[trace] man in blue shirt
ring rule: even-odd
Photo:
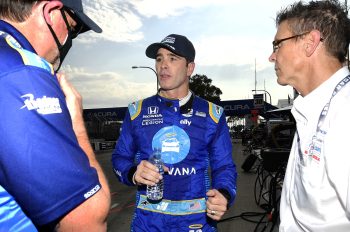
[[[12,225],[12,230],[27,225],[28,231],[32,231],[31,223],[25,220],[25,214],[40,231],[106,231],[106,218],[109,210],[110,196],[107,182],[90,145],[82,117],[81,97],[63,76],[58,76],[55,74],[72,44],[72,40],[80,33],[90,30],[101,32],[100,28],[83,12],[82,2],[78,0],[30,1],[26,0],[8,1],[0,0],[0,107],[1,111],[0,130],[0,185],[5,191],[1,191],[0,228],[11,228],[12,221],[17,221],[17,225]],[[11,220],[11,213],[18,209],[18,205],[24,214],[19,214],[18,220]],[[5,197],[11,200],[6,201]]]

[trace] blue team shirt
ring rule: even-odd
[[[95,169],[90,166],[87,156],[80,147],[73,130],[70,116],[65,102],[65,98],[50,64],[36,55],[35,51],[26,39],[15,28],[0,19],[0,72],[0,110],[1,114],[0,127],[0,166],[0,183],[22,208],[24,212],[37,226],[44,225],[58,219],[63,216],[100,190],[100,183]]]
[[[0,231],[13,232],[21,231],[22,232],[35,232],[37,231],[35,227],[31,221],[24,213],[17,203],[9,193],[1,186],[0,187]]]

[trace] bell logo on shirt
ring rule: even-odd
[[[30,112],[31,110],[35,110],[40,114],[44,115],[62,113],[62,110],[60,106],[59,99],[57,98],[53,98],[44,96],[41,98],[35,98],[33,94],[26,94],[20,97],[24,99],[24,105],[19,109],[22,109],[27,108]]]

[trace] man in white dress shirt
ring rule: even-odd
[[[292,147],[283,185],[280,208],[280,231],[285,232],[312,231],[328,231],[335,232],[350,231],[350,151],[348,146],[350,142],[350,81],[348,66],[344,66],[346,59],[350,37],[350,21],[347,16],[346,7],[334,0],[326,1],[311,1],[307,3],[297,2],[278,13],[276,22],[277,30],[273,43],[273,51],[269,60],[274,63],[278,83],[282,85],[289,85],[299,92],[299,96],[295,99],[292,112],[297,124],[297,130]]]

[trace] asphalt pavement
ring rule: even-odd
[[[245,172],[240,168],[247,156],[243,154],[244,146],[241,145],[241,140],[237,139],[233,141],[233,158],[236,164],[238,176],[237,185],[237,196],[233,205],[224,216],[223,220],[218,225],[218,230],[221,232],[251,232],[255,231],[258,232],[263,231],[264,223],[257,223],[261,218],[265,222],[268,215],[264,209],[256,204],[254,194],[255,182],[257,175],[255,171]],[[96,154],[97,158],[105,172],[110,184],[112,201],[111,208],[108,218],[108,231],[113,232],[125,232],[130,231],[130,222],[131,222],[135,205],[135,187],[126,186],[120,183],[119,183],[112,170],[111,158],[112,150],[107,151],[98,151]],[[264,231],[274,231],[272,232],[278,231],[277,225],[273,230],[271,230],[271,223],[269,223],[268,228]]]

